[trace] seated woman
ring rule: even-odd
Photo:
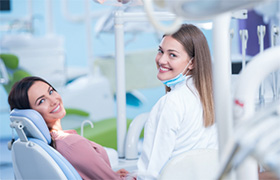
[[[212,65],[210,52],[206,38],[201,30],[192,24],[183,24],[179,30],[172,34],[168,34],[164,35],[159,46],[158,52],[155,58],[155,62],[158,70],[157,78],[165,85],[167,93],[156,103],[152,109],[145,125],[143,148],[138,164],[138,171],[148,177],[142,177],[138,176],[138,178],[148,179],[157,179],[162,169],[170,159],[184,152],[197,149],[218,149],[218,141],[217,132],[214,115],[214,106],[212,80]]]
[[[105,150],[102,146],[83,137],[77,134],[76,130],[63,130],[61,124],[61,119],[65,116],[66,112],[64,108],[61,96],[57,92],[47,81],[38,77],[27,77],[14,84],[8,98],[11,111],[15,108],[20,109],[33,109],[39,112],[44,119],[49,129],[52,139],[51,145],[69,161],[77,171],[83,179],[125,179],[129,172],[123,169],[115,172],[111,168],[108,156]]]

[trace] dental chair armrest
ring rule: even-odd
[[[127,160],[131,160],[138,159],[138,148],[137,150],[139,138],[142,130],[143,129],[149,114],[150,113],[143,113],[134,118],[129,127],[126,139],[125,150],[125,157]]]

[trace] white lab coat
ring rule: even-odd
[[[138,179],[156,179],[162,169],[169,159],[181,153],[194,149],[206,148],[217,149],[218,147],[218,142],[216,125],[206,128],[203,125],[203,110],[198,93],[190,76],[187,76],[185,81],[179,83],[172,87],[170,92],[163,96],[155,105],[152,109],[145,125],[143,147],[141,155],[137,165],[138,167]]]

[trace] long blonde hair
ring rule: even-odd
[[[211,56],[207,41],[203,33],[200,29],[195,26],[191,24],[183,24],[181,28],[178,31],[171,35],[172,37],[182,44],[184,48],[190,57],[193,57],[193,62],[194,68],[190,71],[196,88],[200,96],[200,99],[203,107],[203,111],[204,125],[206,127],[210,126],[215,123],[214,111],[214,107],[212,77],[212,67]],[[170,88],[166,87],[166,91],[170,91]]]

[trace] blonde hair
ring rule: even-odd
[[[203,33],[200,29],[195,26],[191,24],[183,24],[181,28],[178,31],[171,35],[172,37],[182,44],[184,48],[190,57],[193,57],[193,62],[194,68],[190,71],[196,88],[200,96],[200,98],[203,108],[203,112],[204,126],[207,127],[213,125],[215,121],[214,112],[213,88],[212,75],[212,67],[211,56],[208,44],[206,39]],[[166,91],[170,91],[170,88],[166,87]]]

